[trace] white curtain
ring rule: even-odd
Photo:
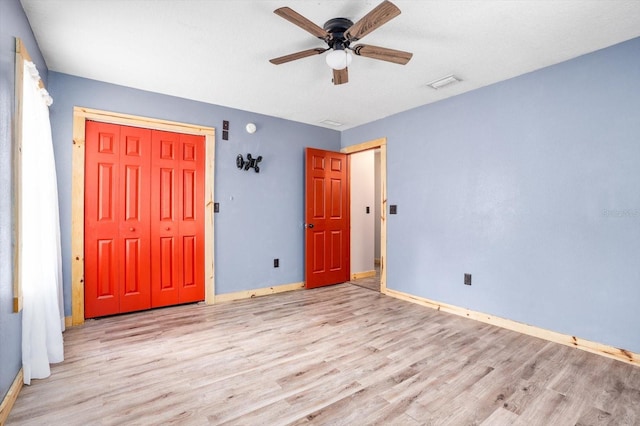
[[[50,363],[61,362],[64,358],[63,341],[64,319],[57,182],[48,106],[53,102],[45,89],[39,87],[39,75],[34,63],[24,61],[23,94],[21,176],[22,185],[21,198],[20,235],[21,244],[20,265],[23,300],[22,325],[22,359],[25,384],[30,384],[31,379],[47,378],[50,374]]]

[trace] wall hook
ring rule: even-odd
[[[236,161],[236,165],[238,169],[244,169],[245,171],[253,168],[256,173],[259,173],[260,169],[258,163],[262,161],[262,156],[258,156],[257,158],[253,158],[250,152],[247,156],[247,160],[245,161],[242,154],[238,154]]]

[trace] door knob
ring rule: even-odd
[[[135,231],[135,229],[136,228],[132,227],[130,229],[131,232]]]
[[[314,225],[312,224],[308,224],[308,228],[311,228],[309,229],[314,228]]]

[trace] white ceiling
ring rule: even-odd
[[[327,119],[344,123],[336,129],[342,130],[500,81],[640,36],[640,0],[471,0],[392,0],[403,13],[362,39],[361,43],[414,52],[412,60],[405,66],[356,56],[349,68],[349,83],[335,87],[331,82],[332,73],[320,55],[276,66],[267,61],[272,58],[325,45],[322,41],[273,13],[276,8],[288,6],[320,26],[333,17],[345,17],[356,21],[383,0],[21,0],[49,70],[322,126],[336,128],[320,122]],[[454,73],[462,82],[436,91],[427,87],[426,82]]]

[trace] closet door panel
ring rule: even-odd
[[[121,285],[120,302],[120,313],[125,312],[149,309],[151,305],[150,300],[150,197],[151,149],[151,131],[147,129],[121,126],[121,147],[120,151],[121,189],[120,227],[119,231],[121,252],[119,277]]]
[[[180,230],[182,275],[180,281],[179,302],[183,303],[204,300],[204,186],[205,152],[204,137],[180,134],[181,148],[180,168],[182,179],[180,206]]]
[[[85,155],[85,305],[85,317],[89,318],[113,314],[119,312],[120,297],[119,267],[120,247],[119,241],[120,177],[119,169],[120,137],[120,126],[87,121],[86,126]]]
[[[180,222],[179,217],[179,202],[181,198],[181,191],[182,179],[179,167],[180,159],[180,135],[175,133],[159,131],[153,131],[151,160],[152,164],[150,193],[151,197],[151,306],[155,307],[171,305],[179,303],[179,283],[182,273],[180,260],[182,255],[179,233]]]

